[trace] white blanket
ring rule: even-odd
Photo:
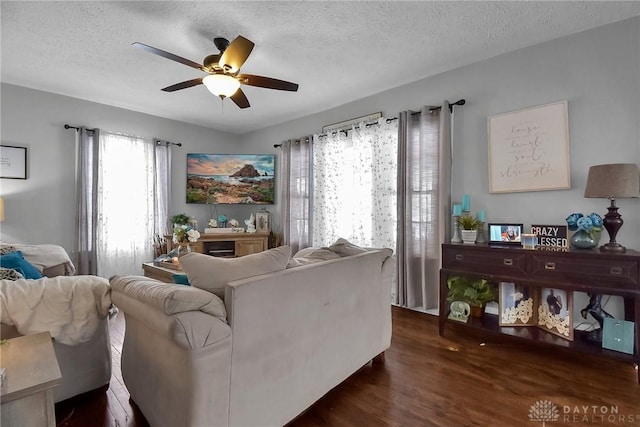
[[[2,324],[14,325],[20,334],[25,335],[48,331],[55,340],[65,345],[75,345],[89,340],[94,334],[102,319],[107,316],[112,305],[109,283],[107,279],[95,276],[60,276],[35,280],[20,279],[16,281],[0,280],[0,320]]]

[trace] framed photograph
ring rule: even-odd
[[[521,239],[523,224],[513,223],[488,223],[489,241],[489,245],[521,245]]]
[[[270,216],[268,212],[258,212],[255,216],[256,227],[256,231],[259,232],[270,232]]]
[[[499,193],[570,189],[570,168],[568,118],[568,105],[567,100],[488,117],[489,193]]]
[[[518,284],[510,282],[501,282],[499,285],[499,305],[500,309],[499,318],[499,326],[536,326],[535,312],[534,291],[529,285]]]
[[[27,179],[27,147],[19,147],[3,145],[0,145],[0,178],[19,179]]]
[[[572,313],[573,304],[571,292],[555,288],[540,288],[540,295],[538,307],[538,327],[551,333],[559,336],[569,341],[573,341],[574,337]]]

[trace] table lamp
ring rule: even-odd
[[[617,233],[623,224],[622,216],[617,212],[618,208],[615,204],[615,199],[624,198],[640,197],[640,173],[636,164],[603,164],[603,165],[590,166],[584,196],[588,198],[605,198],[610,199],[611,203],[608,208],[608,212],[603,219],[603,224],[607,231],[610,237],[609,243],[601,246],[600,250],[606,252],[625,252],[626,248],[615,241]]]

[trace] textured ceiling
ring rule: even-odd
[[[513,50],[640,14],[640,2],[577,2],[519,2],[446,1],[432,2],[271,2],[212,1],[190,2],[123,1],[103,2],[23,2],[1,1],[1,82],[62,94],[235,133],[243,133],[329,109],[378,92]],[[255,47],[241,71],[291,81],[300,84],[299,92],[285,92],[245,86],[244,90],[252,107],[241,111],[229,100],[222,102],[201,86],[170,93],[161,92],[160,88],[205,75],[201,71],[134,48],[130,43],[141,42],[200,63],[206,55],[218,52],[213,43],[213,37],[224,37],[230,40],[241,34],[255,43]]]

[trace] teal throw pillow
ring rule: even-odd
[[[29,262],[25,260],[23,255],[21,251],[16,251],[0,256],[0,267],[8,268],[9,269],[13,269],[17,271],[24,276],[25,279],[39,279],[43,277],[39,270]]]
[[[185,274],[173,274],[172,277],[175,284],[191,286],[188,280],[188,276]]]

